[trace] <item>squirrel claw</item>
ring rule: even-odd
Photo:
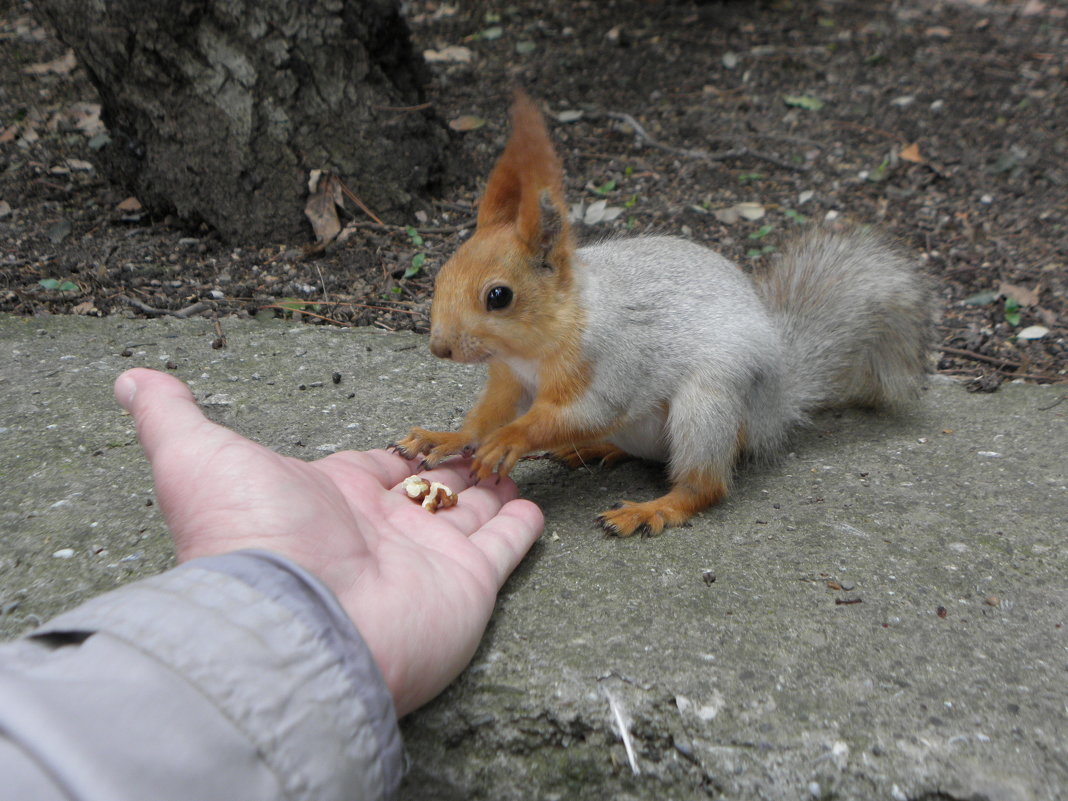
[[[595,522],[607,536],[618,536],[619,532],[615,526],[606,519],[604,515],[599,515],[595,518]]]

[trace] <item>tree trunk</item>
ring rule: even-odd
[[[100,153],[111,178],[130,189],[148,209],[211,225],[230,243],[289,239],[309,232],[303,214],[309,170],[319,169],[333,172],[379,216],[405,211],[438,177],[447,140],[445,128],[430,110],[410,110],[423,102],[424,65],[413,49],[397,0],[56,0],[34,0],[37,9],[78,56],[98,90],[111,140]]]

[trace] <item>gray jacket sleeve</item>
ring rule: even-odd
[[[389,798],[395,791],[403,770],[402,746],[391,697],[367,647],[332,594],[309,574],[280,557],[265,552],[248,551],[192,561],[170,572],[107,593],[57,618],[28,636],[0,647],[0,799],[104,801],[195,799],[325,801]]]

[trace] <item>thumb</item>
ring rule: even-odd
[[[214,428],[197,406],[190,390],[185,384],[172,376],[147,368],[135,368],[125,372],[115,380],[114,395],[119,404],[133,416],[141,444],[150,461],[166,446],[192,442],[194,435],[202,438],[205,425]]]
[[[481,528],[469,537],[470,541],[484,553],[494,570],[494,576],[498,591],[542,533],[544,525],[544,518],[539,506],[527,500],[515,499],[505,504],[498,513]]]

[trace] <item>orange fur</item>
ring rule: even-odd
[[[466,416],[464,426],[458,432],[444,432],[415,428],[411,429],[408,436],[396,443],[395,447],[409,457],[422,456],[427,466],[432,467],[451,456],[474,450],[482,438],[515,418],[523,392],[523,387],[504,363],[494,362],[489,365],[487,383],[477,404]]]
[[[697,513],[721,501],[729,494],[731,475],[718,473],[715,468],[709,467],[698,471],[691,471],[673,477],[672,489],[662,497],[644,503],[624,502],[618,507],[603,513],[596,520],[607,533],[625,537],[638,532],[656,536],[666,527],[681,525]],[[738,427],[735,440],[735,448],[730,460],[731,467],[737,462],[744,450],[747,438],[745,423]]]
[[[637,532],[654,536],[660,534],[666,526],[677,526],[683,524],[695,514],[723,499],[728,493],[729,476],[716,475],[708,470],[690,472],[677,480],[667,494],[654,500],[640,503],[624,502],[618,508],[607,511],[598,516],[597,521],[608,533],[623,537],[629,536]]]
[[[477,223],[480,230],[503,224],[515,227],[516,233],[525,244],[533,250],[541,233],[541,198],[543,191],[566,223],[568,210],[563,188],[562,167],[553,147],[540,111],[528,95],[517,89],[511,111],[512,127],[510,137],[489,178],[479,209]],[[573,248],[570,236],[561,237],[562,250],[554,255],[560,269],[570,269],[570,258]]]
[[[434,432],[415,428],[397,447],[408,455],[423,454],[429,466],[464,450],[477,449],[472,471],[483,478],[495,471],[506,476],[518,459],[532,450],[562,448],[573,442],[603,438],[608,429],[587,430],[569,421],[568,410],[589,386],[591,369],[583,359],[580,342],[585,318],[575,295],[571,265],[574,249],[563,188],[562,166],[553,149],[541,113],[525,93],[517,92],[512,111],[512,134],[490,177],[479,208],[477,231],[442,268],[437,278],[432,313],[431,350],[438,356],[462,362],[490,362],[490,371],[486,389],[459,432]],[[524,363],[537,373],[537,391],[527,412],[516,418],[523,387],[505,361]],[[516,299],[508,308],[487,312],[486,295],[494,286],[508,286]]]
[[[416,428],[397,447],[408,455],[423,455],[429,467],[454,454],[474,451],[472,472],[480,478],[507,475],[522,456],[534,450],[552,450],[565,459],[619,461],[628,454],[604,441],[617,422],[578,423],[571,411],[591,383],[592,367],[583,359],[581,342],[586,317],[578,302],[571,265],[574,251],[560,161],[554,152],[540,111],[524,93],[517,92],[512,111],[512,134],[490,176],[479,209],[477,231],[442,268],[437,278],[432,313],[431,349],[436,355],[462,362],[489,362],[489,375],[484,392],[458,432],[434,432]],[[640,530],[658,534],[666,525],[678,525],[727,494],[728,477],[704,471],[678,477],[669,494],[644,504],[627,504],[598,518],[606,529],[623,537]],[[526,391],[522,378],[514,373],[508,363],[527,373],[535,372],[537,388],[528,410],[516,416]],[[488,310],[486,302],[490,289],[506,285],[513,293],[514,301],[504,308]],[[738,431],[739,449],[744,443],[745,431]]]

